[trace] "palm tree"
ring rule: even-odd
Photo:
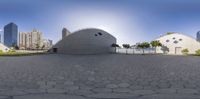
[[[121,46],[124,46],[122,47],[126,49],[126,55],[127,53],[127,49],[131,48],[130,47],[130,45],[128,44],[124,44]]]
[[[151,41],[150,45],[151,43],[151,46],[155,48],[155,54],[156,52],[156,48],[162,46],[162,45],[159,41],[155,40],[156,41]]]
[[[144,55],[144,48],[149,48],[150,46],[151,45],[147,42],[144,42],[137,45],[138,48],[142,48],[143,52]]]
[[[110,46],[115,48],[115,52],[117,53],[116,48],[119,47],[117,48],[121,47],[117,44],[114,43]]]

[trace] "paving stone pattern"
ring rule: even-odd
[[[30,56],[18,57],[0,57],[0,99],[200,99],[200,57],[194,56],[183,56],[151,55],[128,55],[116,54],[94,55],[70,55],[51,54],[47,55]]]

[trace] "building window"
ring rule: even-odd
[[[174,36],[173,39],[176,39]]]
[[[166,42],[169,42],[169,40],[166,40]]]
[[[179,41],[182,41],[182,39],[179,39]]]
[[[98,36],[96,33],[95,36]]]
[[[102,33],[100,32],[97,34],[102,35]]]
[[[174,41],[175,44],[179,43],[177,42],[179,41]]]

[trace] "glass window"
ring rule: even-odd
[[[96,33],[95,36],[98,36]]]
[[[179,43],[177,42],[179,41],[174,41],[175,44]]]
[[[179,39],[179,41],[182,41],[182,39]]]
[[[102,33],[100,32],[97,34],[102,35]]]
[[[169,42],[169,40],[166,40],[166,42]]]
[[[174,36],[173,39],[176,39]]]

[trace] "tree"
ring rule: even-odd
[[[110,46],[115,48],[115,53],[116,51],[117,46],[118,48],[121,47],[117,44],[114,43]]]
[[[19,50],[19,48],[17,44],[15,43],[12,44],[13,49],[18,50]]]
[[[137,45],[138,48],[142,48],[143,52],[144,55],[144,50],[145,48],[149,48],[150,46],[151,45],[147,42],[144,42]]]
[[[200,56],[200,50],[199,48],[196,52],[196,55]]]
[[[39,43],[38,45],[37,43],[36,45],[37,53],[40,47]]]
[[[165,54],[169,52],[169,48],[166,46],[163,45],[162,44],[161,49],[163,52]]]
[[[44,50],[45,46],[44,44],[42,47],[42,50]]]
[[[190,51],[186,48],[187,49],[183,49],[181,52],[185,55],[187,55],[189,52]]]
[[[155,54],[156,52],[156,48],[161,46],[163,45],[158,41],[157,40],[155,41],[151,41],[151,43],[150,43],[153,48],[154,46],[155,50]]]
[[[127,49],[131,48],[130,47],[130,45],[128,44],[124,44],[121,46],[124,46],[122,47],[126,49],[126,55],[127,53]]]

